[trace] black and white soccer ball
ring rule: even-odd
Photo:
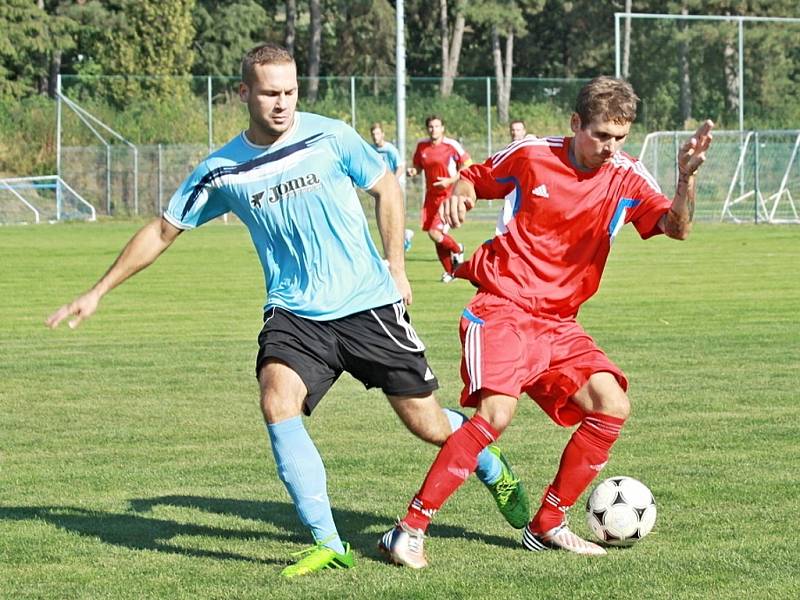
[[[613,546],[630,546],[647,535],[653,529],[656,519],[656,504],[651,490],[638,480],[624,475],[606,479],[597,485],[587,500],[587,518],[589,526],[594,534],[600,541]]]

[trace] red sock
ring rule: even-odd
[[[437,255],[446,273],[451,273],[453,269],[452,264],[451,251],[446,248],[440,243],[435,243]]]
[[[426,531],[434,514],[468,477],[476,468],[478,454],[487,446],[497,439],[499,435],[486,420],[476,414],[449,437],[431,466],[419,491],[413,499],[403,520],[408,526]]]
[[[600,413],[590,413],[584,419],[569,441],[562,454],[559,469],[553,482],[546,491],[540,508],[530,525],[531,530],[535,533],[544,533],[563,522],[565,511],[574,504],[583,492],[603,468],[608,460],[610,449],[618,438],[625,420]]]
[[[443,234],[442,241],[438,243],[449,251],[455,253],[461,253],[461,248],[454,238],[448,234]]]

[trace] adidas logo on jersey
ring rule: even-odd
[[[549,198],[549,194],[547,188],[545,184],[541,184],[532,190],[533,195],[545,198]]]
[[[428,367],[425,374],[424,379],[425,381],[429,381],[435,379],[435,377],[430,368]]]

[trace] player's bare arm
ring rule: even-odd
[[[471,160],[466,160],[457,173],[451,177],[438,177],[436,182],[432,183],[433,187],[442,188],[446,188],[456,183],[459,179],[459,175],[460,171],[464,169],[473,164]]]
[[[441,218],[445,223],[454,228],[460,227],[465,220],[467,211],[471,210],[475,205],[477,197],[474,186],[470,181],[463,179],[459,179],[456,183],[451,195],[446,201],[442,203],[439,209]]]
[[[678,158],[679,175],[675,194],[671,208],[662,218],[660,222],[661,229],[670,238],[682,240],[687,238],[691,230],[695,207],[696,195],[696,172],[706,159],[706,152],[710,146],[713,137],[711,133],[715,124],[710,120],[706,120],[697,130],[693,136],[681,147]]]
[[[405,272],[404,259],[404,233],[405,229],[404,216],[404,205],[401,190],[397,178],[389,171],[367,192],[376,199],[375,211],[379,233],[382,241],[385,257],[389,264],[389,270],[406,304],[410,305],[412,301],[411,288]]]
[[[46,325],[54,329],[67,317],[73,317],[68,324],[70,328],[74,328],[95,312],[102,297],[114,288],[155,261],[172,243],[182,231],[162,218],[157,218],[141,228],[131,239],[108,270],[92,288],[69,303],[62,306],[46,319]]]

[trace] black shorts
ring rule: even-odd
[[[380,387],[386,395],[409,396],[426,395],[438,388],[438,383],[424,356],[424,346],[411,325],[409,317],[402,302],[389,305],[364,311],[331,321],[319,321],[303,318],[281,308],[273,307],[265,313],[263,327],[258,339],[259,350],[256,362],[256,377],[264,360],[275,358],[288,364],[302,379],[308,391],[303,410],[308,416],[344,370],[369,388]]]

